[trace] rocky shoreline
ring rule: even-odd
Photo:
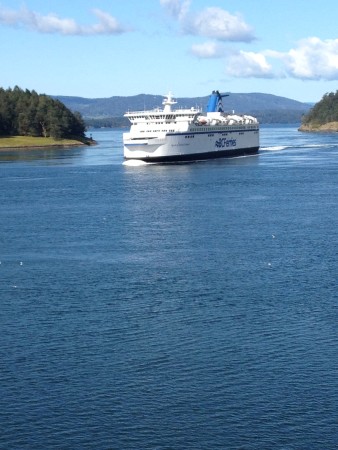
[[[338,132],[338,122],[330,122],[322,125],[314,124],[302,124],[298,130],[298,131],[305,132],[314,132],[329,133]]]

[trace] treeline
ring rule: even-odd
[[[324,95],[322,99],[303,117],[302,123],[305,125],[311,124],[322,125],[332,122],[338,122],[338,91],[335,93],[331,92]]]
[[[121,128],[130,126],[130,122],[127,118],[123,117],[109,117],[105,118],[85,118],[84,120],[87,127],[98,128]]]
[[[14,136],[19,135],[23,136],[50,137],[57,139],[68,138],[84,138],[85,125],[80,113],[73,113],[61,102],[43,94],[37,94],[35,91],[23,90],[17,86],[13,89],[6,89],[0,88],[0,136]]]
[[[303,115],[305,111],[293,110],[267,110],[263,111],[253,111],[249,113],[256,117],[261,124],[272,124],[276,123],[283,124],[291,124],[300,123]]]

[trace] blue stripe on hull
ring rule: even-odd
[[[250,147],[252,148],[239,149],[214,151],[202,153],[185,154],[153,157],[154,156],[146,157],[142,157],[134,158],[136,157],[124,158],[128,160],[135,159],[140,160],[146,162],[153,162],[162,163],[177,162],[198,161],[212,159],[240,156],[250,155],[258,153],[259,147]]]

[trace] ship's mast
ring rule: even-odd
[[[167,113],[171,111],[171,106],[177,103],[174,99],[173,101],[172,93],[170,91],[166,96],[162,103],[164,106],[164,113]]]

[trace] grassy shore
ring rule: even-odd
[[[61,139],[57,140],[49,137],[42,137],[20,136],[13,136],[9,137],[0,137],[0,150],[9,149],[31,149],[39,147],[56,147],[82,145],[86,143],[79,140],[67,139]]]
[[[300,128],[299,127],[299,131],[308,132],[338,132],[338,122],[330,122],[322,125],[313,123],[307,124],[302,124]]]

